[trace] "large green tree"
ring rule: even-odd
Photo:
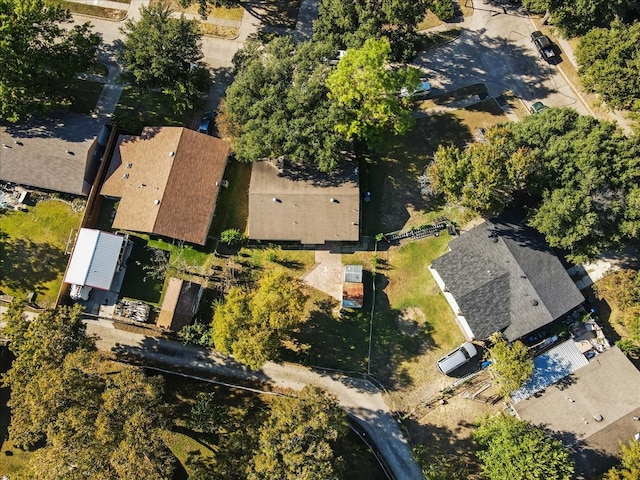
[[[533,360],[529,355],[527,349],[523,343],[519,341],[508,343],[500,333],[492,335],[491,339],[494,345],[489,349],[488,356],[492,361],[490,368],[493,374],[497,384],[499,394],[506,397],[511,394],[524,385],[524,384],[531,376],[533,372]]]
[[[488,130],[485,135],[486,143],[476,143],[463,150],[454,146],[440,145],[435,155],[435,161],[429,166],[427,174],[431,182],[432,191],[443,194],[451,201],[460,201],[462,205],[474,211],[489,215],[498,213],[512,201],[515,192],[525,189],[532,174],[536,171],[537,159],[526,149],[510,149],[506,147],[507,133],[504,128],[497,127]]]
[[[574,261],[583,261],[608,249],[616,248],[640,231],[640,217],[637,207],[640,202],[640,145],[636,138],[628,138],[611,123],[579,115],[574,110],[551,108],[538,115],[531,115],[519,122],[511,122],[488,130],[485,144],[473,144],[464,149],[441,146],[427,172],[433,191],[443,193],[450,201],[457,201],[476,212],[484,214],[496,214],[515,197],[528,195],[531,207],[530,224],[540,231],[551,245],[568,250],[568,257]]]
[[[640,51],[637,47],[640,43],[640,22],[628,26],[616,20],[609,29],[601,28],[593,29],[580,39],[576,53],[576,58],[579,64],[582,83],[589,89],[599,94],[604,102],[612,108],[640,111]]]
[[[117,52],[117,57],[123,64],[125,71],[122,77],[138,88],[149,89],[159,88],[172,97],[177,111],[183,111],[194,106],[199,90],[207,87],[208,75],[201,61],[203,54],[201,48],[201,34],[197,21],[188,19],[183,16],[177,18],[173,16],[173,12],[167,4],[161,2],[148,6],[141,7],[139,20],[128,19],[120,30],[126,37]]]
[[[95,478],[102,479],[171,479],[173,472],[173,457],[160,438],[161,430],[166,424],[166,416],[162,402],[162,383],[156,378],[148,378],[135,368],[123,365],[116,367],[104,361],[95,351],[94,340],[86,336],[78,307],[46,311],[30,322],[22,316],[20,304],[9,309],[3,333],[11,339],[10,348],[16,357],[11,368],[3,378],[3,383],[11,388],[10,406],[11,410],[10,438],[20,447],[34,449],[27,470],[28,478],[47,480]]]
[[[531,11],[539,13],[549,12],[553,24],[557,26],[567,35],[572,37],[586,34],[590,30],[597,27],[607,27],[613,22],[635,7],[637,3],[633,0],[524,0],[523,4]]]
[[[408,0],[322,0],[319,4],[319,13],[318,18],[314,23],[314,41],[331,45],[334,49],[361,48],[367,39],[378,39],[384,37],[390,41],[393,60],[398,61],[410,61],[415,55],[420,39],[416,31],[417,24],[421,21],[432,2],[423,0],[414,1]]]
[[[315,164],[322,171],[331,171],[343,157],[348,142],[334,130],[342,114],[328,98],[325,82],[331,68],[327,60],[335,54],[325,45],[308,42],[295,45],[289,36],[276,38],[264,46],[252,40],[234,57],[235,79],[226,92],[226,100],[219,119],[221,130],[232,137],[237,156],[240,160],[254,161],[266,158],[285,157],[295,163]]]
[[[615,344],[629,356],[636,357],[640,356],[640,272],[629,269],[623,269],[608,273],[594,285],[594,290],[597,297],[602,300],[606,300],[610,304],[620,310],[617,323],[623,328],[617,329],[621,339]]]
[[[78,73],[85,71],[94,58],[99,39],[91,30],[89,23],[68,28],[72,18],[69,12],[59,6],[40,0],[0,0],[0,55],[3,65],[0,69],[0,118],[15,122],[35,112],[49,112],[63,105],[66,99],[61,87]]]
[[[554,439],[543,429],[511,416],[499,415],[484,420],[473,434],[474,439],[480,447],[477,453],[483,465],[483,476],[489,480],[525,480],[534,479],[561,480],[569,480],[574,470],[573,464],[566,449],[559,441]]]
[[[406,133],[414,124],[409,101],[399,94],[402,88],[413,90],[419,82],[419,73],[415,68],[407,67],[392,69],[390,65],[391,46],[388,40],[384,37],[379,40],[368,39],[361,48],[348,49],[345,55],[327,78],[327,86],[329,90],[329,97],[335,100],[340,108],[344,109],[346,118],[336,125],[336,130],[350,140],[356,139],[363,141],[372,146],[379,144],[384,137],[390,134],[398,135]]]
[[[292,329],[302,321],[303,309],[306,299],[301,290],[299,282],[289,276],[282,270],[269,270],[259,281],[258,289],[252,291],[239,287],[232,287],[227,294],[224,303],[216,307],[212,322],[214,347],[224,353],[233,355],[235,359],[253,368],[257,368],[265,362],[276,358],[283,341],[287,338]]]
[[[342,478],[342,459],[336,449],[336,440],[347,432],[346,413],[339,408],[335,398],[316,387],[306,386],[295,399],[280,397],[274,401],[269,417],[260,431],[259,445],[248,474],[249,480],[329,480]]]

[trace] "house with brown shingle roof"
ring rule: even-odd
[[[253,164],[249,192],[249,206],[248,235],[251,240],[294,241],[304,244],[322,244],[332,241],[358,241],[360,230],[360,195],[357,170],[355,162],[346,161],[335,171],[328,174],[317,171],[313,166],[291,165],[285,161],[258,161]]]
[[[120,199],[112,227],[116,229],[135,231],[159,235],[201,245],[205,244],[215,209],[229,151],[229,142],[180,127],[146,127],[140,136],[121,136],[115,149],[101,193],[107,197]]]

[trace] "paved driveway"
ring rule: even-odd
[[[534,28],[525,11],[506,2],[474,0],[474,14],[461,25],[463,31],[459,39],[419,54],[414,63],[424,71],[434,87],[436,95],[441,90],[449,90],[476,83],[485,83],[491,96],[496,96],[509,89],[513,91],[529,105],[538,99],[549,106],[572,107],[582,114],[589,115],[588,109],[580,100],[556,67],[542,60],[529,37]]]

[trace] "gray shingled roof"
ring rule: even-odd
[[[435,260],[432,265],[441,277],[458,304],[476,338],[484,338],[496,331],[503,330],[508,340],[515,340],[559,318],[582,303],[584,298],[567,273],[559,260],[539,234],[531,228],[495,219],[478,226],[450,242],[450,252]]]
[[[87,115],[76,114],[67,112],[50,119],[35,118],[23,124],[0,124],[0,141],[2,145],[0,155],[0,180],[32,187],[80,195],[88,195],[96,172],[95,168],[91,168],[88,156],[90,148],[102,129],[102,122]]]

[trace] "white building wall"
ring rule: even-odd
[[[456,319],[456,322],[461,330],[466,340],[470,341],[476,338],[464,316],[460,314],[461,310],[451,293],[445,290],[446,287],[444,282],[435,269],[429,266],[429,270],[433,276],[438,286],[443,293],[445,298],[453,311]]]

